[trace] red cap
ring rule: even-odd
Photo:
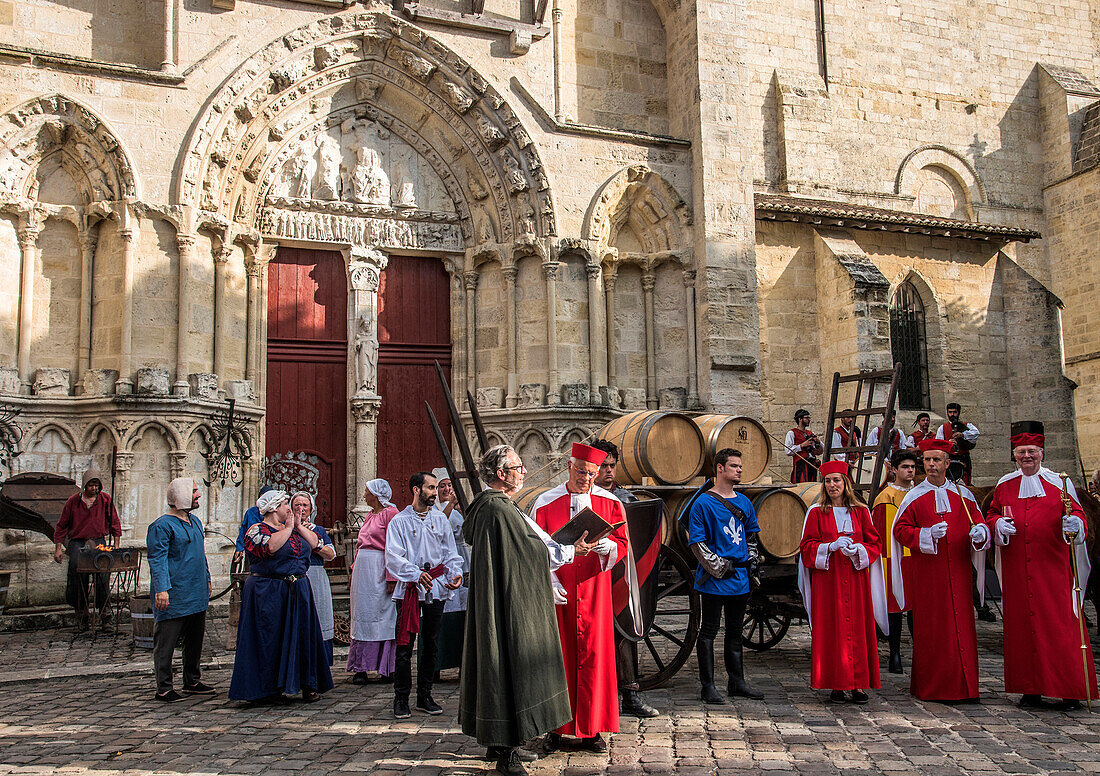
[[[840,474],[848,478],[849,475],[849,467],[848,462],[841,460],[829,461],[822,464],[819,469],[822,478],[829,474]]]
[[[598,465],[602,465],[609,454],[605,451],[579,442],[574,442],[571,451],[571,457],[584,461]]]
[[[927,437],[920,441],[918,445],[921,452],[936,451],[941,451],[950,454],[952,446],[951,441],[938,439],[931,437]]]
[[[1021,433],[1011,437],[1011,445],[1013,449],[1019,446],[1030,445],[1036,446],[1041,448],[1044,447],[1045,437],[1043,434],[1033,433]]]

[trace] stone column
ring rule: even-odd
[[[686,406],[689,410],[699,407],[698,384],[698,372],[696,344],[695,287],[696,273],[695,269],[687,269],[682,272],[685,291],[685,325],[687,346],[686,361],[686,367],[688,378],[688,394]]]
[[[246,360],[245,377],[256,389],[259,373],[259,356],[262,346],[260,329],[261,307],[265,301],[262,292],[262,279],[268,264],[274,256],[277,249],[276,245],[264,243],[257,249],[246,252],[245,264],[247,275],[246,330]]]
[[[586,264],[586,270],[588,281],[588,292],[589,314],[588,318],[590,367],[589,374],[590,390],[596,395],[600,385],[607,385],[607,344],[606,339],[607,327],[605,321],[604,298],[600,291],[600,279],[601,269],[600,264]]]
[[[375,476],[377,469],[377,420],[381,402],[379,397],[372,398],[352,398],[351,403],[351,411],[355,426],[355,468],[354,477],[355,489],[353,511],[360,515],[369,511],[363,496],[367,482]]]
[[[617,274],[617,264],[611,263],[606,265],[606,269],[604,273],[604,279],[606,319],[607,385],[614,387],[618,385],[615,364],[615,314],[614,291]]]
[[[474,270],[464,273],[465,289],[465,298],[466,350],[468,385],[471,394],[476,394],[477,387],[476,344],[476,291],[479,279],[479,273]]]
[[[223,244],[214,254],[214,295],[213,370],[217,377],[219,385],[224,384],[226,377],[226,334],[228,313],[226,296],[227,266],[232,247],[228,244]]]
[[[119,234],[122,241],[122,290],[121,331],[119,369],[119,378],[116,384],[116,394],[133,394],[132,343],[133,307],[133,256],[138,232],[136,222],[127,212],[121,219]]]
[[[176,0],[164,0],[164,59],[161,64],[161,70],[168,73],[174,73],[176,69],[175,58],[175,8]]]
[[[93,276],[94,256],[99,236],[89,227],[84,227],[79,234],[79,242],[81,254],[80,311],[79,316],[77,369],[74,375],[74,384],[80,385],[85,370],[90,369],[92,332],[91,333]]]
[[[656,381],[656,373],[654,327],[654,308],[653,291],[656,279],[654,274],[648,272],[642,276],[642,285],[644,296],[644,315],[646,354],[646,401],[648,409],[658,409],[658,404]]]
[[[377,469],[377,419],[382,400],[377,392],[379,348],[377,326],[377,296],[381,274],[388,262],[388,256],[372,248],[352,248],[349,260],[349,281],[350,285],[349,306],[349,353],[352,366],[352,395],[350,407],[355,427],[354,447],[355,455],[354,471],[349,472],[354,481],[354,510],[361,515],[367,510],[362,494],[368,481],[374,476]]]
[[[518,404],[518,381],[516,343],[517,338],[516,325],[516,280],[519,269],[513,264],[502,268],[506,286],[505,311],[505,321],[507,356],[507,369],[505,407],[513,408]]]
[[[17,351],[17,367],[21,381],[28,394],[33,381],[30,366],[30,350],[32,335],[34,304],[34,279],[37,261],[37,239],[40,232],[39,221],[31,214],[22,220],[18,232],[18,238],[21,250],[21,272],[19,306],[19,321]]]
[[[131,472],[135,456],[133,452],[115,452],[114,461],[114,470],[115,478],[113,499],[118,511],[124,539],[134,539],[133,533],[135,516],[135,506],[131,498]]]
[[[466,389],[468,376],[464,354],[460,359],[458,352],[465,353],[465,341],[466,333],[463,276],[458,263],[453,257],[443,257],[445,271],[448,273],[450,294],[452,350],[452,362],[451,377],[456,397],[456,403],[460,408],[462,395]]]
[[[558,370],[556,304],[556,286],[558,269],[560,265],[557,261],[547,261],[541,265],[545,274],[546,290],[547,323],[548,367],[547,398],[547,405],[556,405],[561,403],[560,386]]]
[[[178,273],[178,310],[177,333],[176,377],[172,393],[181,396],[188,396],[190,389],[188,379],[188,364],[192,351],[190,328],[192,315],[191,270],[195,260],[194,251],[196,235],[180,231],[177,235],[177,242],[179,258]]]

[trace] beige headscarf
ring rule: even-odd
[[[193,501],[192,497],[195,485],[193,478],[187,477],[181,477],[171,481],[167,490],[167,502],[170,507],[183,511],[190,511]]]

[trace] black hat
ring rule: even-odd
[[[950,411],[950,410],[954,409],[961,412],[961,405],[957,403],[953,402],[946,405],[946,410]]]
[[[1011,423],[1010,430],[1010,436],[1014,437],[1021,434],[1034,434],[1045,435],[1044,425],[1041,421],[1031,420],[1025,421],[1019,421]]]
[[[807,417],[812,414],[805,408],[800,408],[795,412],[794,419],[796,422],[803,417]]]

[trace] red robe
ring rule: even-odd
[[[889,484],[879,492],[871,513],[875,529],[880,539],[881,549],[888,568],[892,554],[892,543],[890,539],[897,510],[908,491],[902,491]],[[909,610],[900,605],[894,595],[893,588],[889,573],[887,573],[885,580],[888,608],[889,613],[898,613]],[[908,579],[910,562],[910,551],[905,547],[901,561],[901,571],[903,578]]]
[[[978,694],[978,663],[974,605],[972,595],[974,565],[984,570],[984,551],[974,552],[969,535],[972,526],[954,485],[949,483],[939,490],[947,492],[949,510],[938,514],[935,489],[925,480],[913,488],[902,502],[894,522],[891,570],[893,589],[901,607],[909,605],[913,613],[913,658],[911,676],[911,694],[923,700],[949,701],[976,698]],[[949,523],[946,536],[934,542],[920,531],[943,521]],[[983,521],[980,509],[969,490],[963,486],[961,490],[976,521]],[[903,578],[901,572],[902,545],[911,549],[910,565]],[[979,590],[984,590],[984,577],[979,577]]]
[[[875,624],[873,585],[878,584],[880,606],[883,601],[881,565],[871,565],[857,571],[851,558],[838,551],[830,552],[827,547],[840,536],[832,509],[813,505],[807,513],[800,546],[800,583],[811,619],[811,686],[816,689],[849,690],[879,688],[880,681]],[[868,564],[876,564],[880,555],[880,540],[867,509],[861,506],[849,511],[852,531],[849,535],[853,542],[865,546]]]
[[[628,550],[624,525],[610,535],[616,547],[606,559],[593,552],[559,568],[555,573],[566,592],[567,604],[556,606],[560,638],[574,720],[555,732],[587,739],[602,732],[618,732],[618,694],[614,637],[614,614],[611,570],[617,559],[625,558]],[[533,511],[534,521],[550,535],[570,521],[570,495],[563,484],[540,496]],[[620,501],[607,491],[595,487],[591,496],[591,508],[611,524],[625,521],[625,512]]]
[[[1074,699],[1085,699],[1085,677],[1082,659],[1080,622],[1073,606],[1071,557],[1076,556],[1062,537],[1061,523],[1064,512],[1058,476],[1041,469],[1038,482],[1044,490],[1044,496],[1019,498],[1023,478],[1019,470],[999,480],[991,502],[986,524],[995,535],[995,524],[1009,506],[1017,533],[1009,537],[1007,546],[998,546],[997,568],[1003,593],[1004,671],[1006,692]],[[1089,684],[1092,698],[1097,698],[1097,680],[1086,628],[1085,637]],[[1072,513],[1084,521],[1084,514],[1071,489]],[[1088,580],[1081,578],[1082,589]]]

